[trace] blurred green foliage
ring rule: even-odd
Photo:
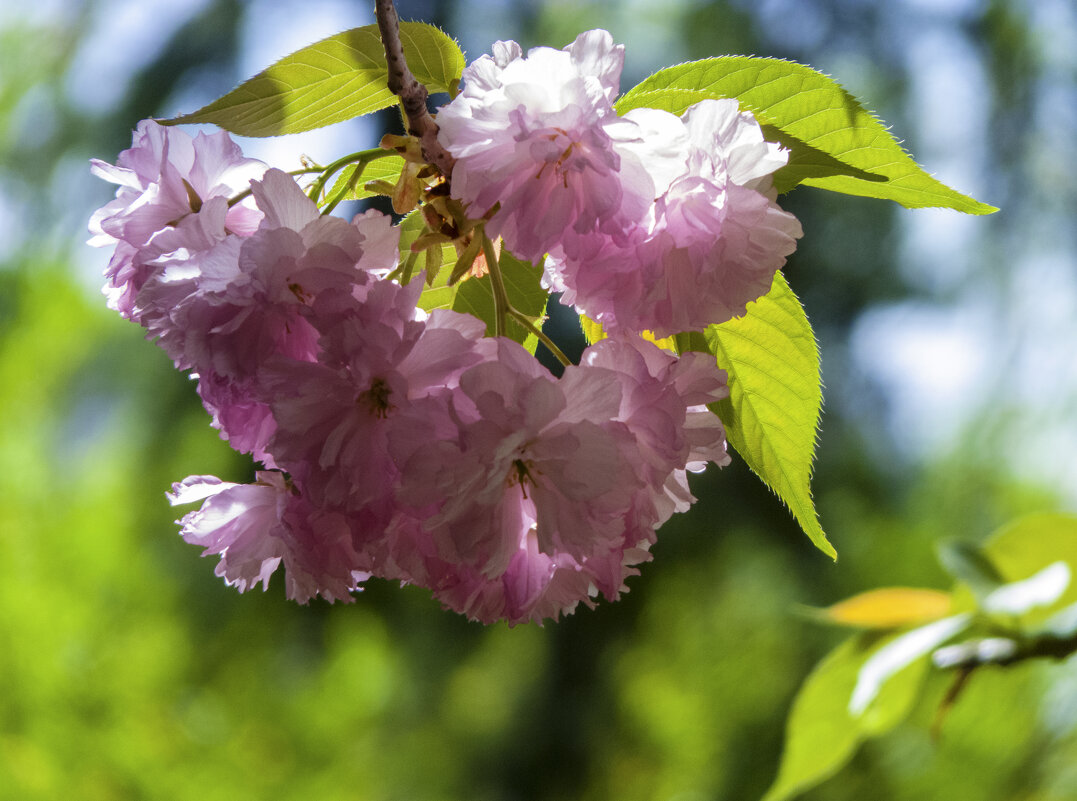
[[[242,481],[252,468],[213,433],[188,381],[135,328],[109,314],[83,274],[82,221],[110,195],[103,185],[85,195],[63,165],[92,155],[112,159],[139,118],[157,113],[199,53],[213,53],[219,64],[253,5],[211,1],[140,71],[120,107],[90,115],[73,109],[61,88],[70,57],[100,6],[86,2],[54,23],[33,29],[9,22],[0,51],[0,194],[18,218],[0,261],[0,799],[371,799],[594,799],[691,801],[760,798],[774,778],[788,706],[797,686],[839,638],[792,615],[794,604],[824,605],[879,585],[945,586],[932,546],[941,537],[978,538],[1017,514],[1058,507],[1051,490],[1018,482],[975,441],[915,468],[877,455],[894,449],[886,434],[836,402],[825,417],[815,482],[817,506],[841,556],[836,566],[814,551],[776,499],[740,464],[701,477],[697,509],[664,527],[654,557],[623,600],[545,627],[482,627],[440,610],[425,592],[374,581],[352,606],[287,603],[277,580],[268,592],[238,595],[213,576],[211,563],[179,539],[164,494],[171,482],[198,472]],[[864,747],[845,771],[803,797],[816,801],[956,799],[960,801],[1066,801],[1077,797],[1077,665],[1072,661],[978,672],[934,741],[929,730],[947,682],[936,677],[909,722]],[[821,337],[828,392],[856,382],[844,346],[853,319],[872,303],[910,293],[890,263],[897,235],[889,208],[800,190],[788,199],[809,232],[788,273]],[[725,51],[814,59],[767,38],[761,3],[674,3],[659,24],[693,59]],[[872,5],[835,0],[810,6],[845,25],[828,44],[874,53],[879,111],[900,129],[899,100],[882,13]],[[1003,97],[1036,91],[1011,84],[1035,68],[1023,45],[1019,5],[996,1],[981,19],[985,58],[1007,81]],[[519,19],[532,27],[495,33],[529,43],[570,41],[582,27],[625,19],[610,3],[528,4]],[[56,124],[36,137],[30,99],[44,96]],[[1011,58],[1024,66],[1017,76],[997,67]],[[464,43],[473,54],[489,42]]]

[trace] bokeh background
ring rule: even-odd
[[[798,188],[782,202],[803,220],[806,236],[785,270],[820,339],[827,396],[814,485],[822,522],[842,557],[835,565],[813,549],[777,500],[740,463],[698,478],[696,508],[663,528],[654,556],[624,599],[543,627],[480,626],[439,608],[426,592],[373,580],[352,606],[287,603],[278,577],[267,593],[236,594],[178,536],[164,493],[172,481],[201,472],[243,481],[252,467],[217,438],[187,379],[134,327],[106,311],[98,286],[108,254],[84,246],[86,219],[114,190],[88,174],[88,158],[116,159],[139,119],[193,110],[288,52],[340,30],[372,22],[372,3],[340,0],[6,0],[0,20],[0,799],[497,799],[595,799],[692,801],[758,798],[775,775],[788,703],[813,664],[843,637],[795,614],[799,604],[823,605],[878,585],[948,586],[933,553],[941,537],[979,538],[1022,512],[1077,509],[1077,11],[1070,0],[574,0],[397,2],[402,17],[439,23],[475,58],[501,37],[561,47],[585,29],[602,26],[627,45],[626,88],[663,65],[730,52],[795,59],[832,75],[888,122],[920,162],[944,181],[1003,210],[981,219]],[[934,740],[928,730],[946,683],[931,684],[909,723],[863,748],[850,767],[806,796],[810,799],[928,799],[1054,801],[1077,799],[1077,660],[978,673]],[[391,115],[293,138],[242,142],[249,153],[289,169],[304,151],[322,163],[375,141]]]

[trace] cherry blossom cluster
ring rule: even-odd
[[[226,133],[195,136],[145,120],[115,166],[94,160],[93,172],[118,186],[116,198],[91,217],[92,244],[115,246],[104,291],[113,310],[144,327],[180,369],[189,371],[214,425],[236,450],[251,454],[263,467],[249,485],[194,475],[172,486],[174,504],[202,503],[179,521],[183,538],[220,558],[215,572],[241,591],[263,585],[281,565],[289,598],[348,600],[371,575],[424,586],[448,607],[484,622],[554,619],[598,598],[616,599],[649,553],[660,525],[692,504],[686,473],[728,463],[724,428],[707,406],[727,396],[726,377],[709,354],[669,354],[639,334],[664,336],[728,320],[765,292],[800,235],[799,223],[776,205],[770,176],[787,158],[732,101],[705,101],[679,117],[654,109],[614,112],[624,51],[603,31],[591,31],[562,51],[500,43],[464,71],[464,90],[437,114],[441,142],[457,161],[448,182],[452,195],[517,257],[544,265],[546,283],[608,332],[557,378],[516,341],[486,335],[486,324],[469,315],[417,307],[424,282],[398,283],[400,234],[391,217],[371,210],[349,221],[324,214],[291,175],[245,157]]]
[[[625,52],[604,30],[583,33],[562,52],[541,46],[524,55],[516,42],[500,42],[464,71],[464,91],[438,114],[441,142],[457,160],[452,178],[453,192],[479,213],[497,207],[489,226],[516,255],[540,264],[547,253],[547,280],[565,302],[603,325],[606,330],[651,331],[662,337],[721,323],[744,313],[747,303],[764,295],[803,231],[794,216],[778,208],[771,174],[787,163],[789,153],[765,139],[758,123],[733,100],[705,100],[690,107],[682,117],[652,108],[636,108],[619,117],[614,109]]]

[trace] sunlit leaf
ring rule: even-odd
[[[772,178],[777,193],[786,193],[809,178],[818,178],[839,175],[846,175],[873,182],[884,182],[888,180],[885,175],[871,173],[840,161],[827,153],[809,145],[785,131],[772,125],[761,125],[766,140],[779,143],[789,150],[788,164],[777,171]],[[621,114],[638,107],[656,108],[680,115],[697,102],[714,96],[698,90],[660,89],[662,90],[634,92],[618,101],[617,107]]]
[[[595,321],[585,315],[581,314],[579,317],[582,332],[588,344],[593,344],[606,337],[602,324]]]
[[[377,25],[369,25],[342,32],[301,49],[282,59],[220,98],[195,112],[167,120],[166,124],[191,123],[212,123],[236,134],[255,137],[273,136],[301,132],[350,119],[394,105],[398,99],[388,90],[386,60]],[[458,81],[465,65],[465,59],[456,42],[438,29],[425,23],[401,22],[400,28],[401,41],[409,67],[416,79],[432,92],[446,92]]]
[[[729,56],[688,63],[661,70],[627,92],[617,105],[619,113],[641,104],[680,113],[689,105],[705,98],[736,98],[741,107],[754,113],[761,124],[772,126],[811,150],[794,151],[791,172],[781,177],[783,190],[798,182],[842,193],[893,200],[909,208],[926,207],[946,207],[973,214],[985,214],[998,210],[953,190],[930,176],[907,154],[886,128],[834,80],[804,65],[777,59]],[[834,164],[838,162],[862,173],[846,173]]]
[[[815,546],[834,559],[837,555],[820,525],[809,488],[822,400],[819,358],[815,338],[801,304],[788,285],[782,272],[777,273],[770,293],[749,304],[745,316],[708,328],[703,335],[704,349],[715,355],[719,366],[727,371],[731,396],[714,406],[727,430],[728,441],[754,472],[785,502]]]
[[[950,594],[939,590],[918,588],[890,587],[865,592],[823,609],[810,610],[811,616],[824,622],[844,626],[873,629],[891,629],[914,625],[941,618],[950,613],[952,603]]]
[[[588,344],[592,344],[606,337],[602,324],[595,321],[582,314],[579,317],[582,332]],[[639,333],[640,337],[667,351],[677,352],[677,337],[656,338],[651,331],[644,330]]]
[[[892,642],[893,638],[880,639],[861,635],[847,640],[819,663],[799,690],[787,722],[784,748],[778,776],[762,801],[784,801],[818,784],[838,772],[853,756],[859,743],[868,737],[884,734],[906,718],[917,695],[926,664],[924,660],[914,662],[891,678],[861,715],[853,715],[849,709],[849,702],[863,666],[871,656]]]

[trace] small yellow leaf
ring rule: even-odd
[[[580,320],[581,328],[588,344],[589,345],[595,344],[606,336],[601,324],[587,317],[586,315],[580,314]]]
[[[591,319],[584,314],[580,314],[580,325],[587,342],[591,346],[607,336],[601,323]],[[675,337],[656,338],[651,331],[645,330],[638,333],[642,338],[671,353],[676,354],[677,352]]]
[[[845,626],[874,629],[891,629],[920,624],[945,617],[951,610],[951,595],[945,592],[931,589],[894,587],[868,591],[823,609],[812,610],[812,614],[825,622]]]
[[[675,338],[672,336],[664,338],[656,338],[654,334],[650,331],[646,331],[639,332],[642,338],[653,343],[658,347],[671,353],[676,354],[677,350],[676,345]]]

